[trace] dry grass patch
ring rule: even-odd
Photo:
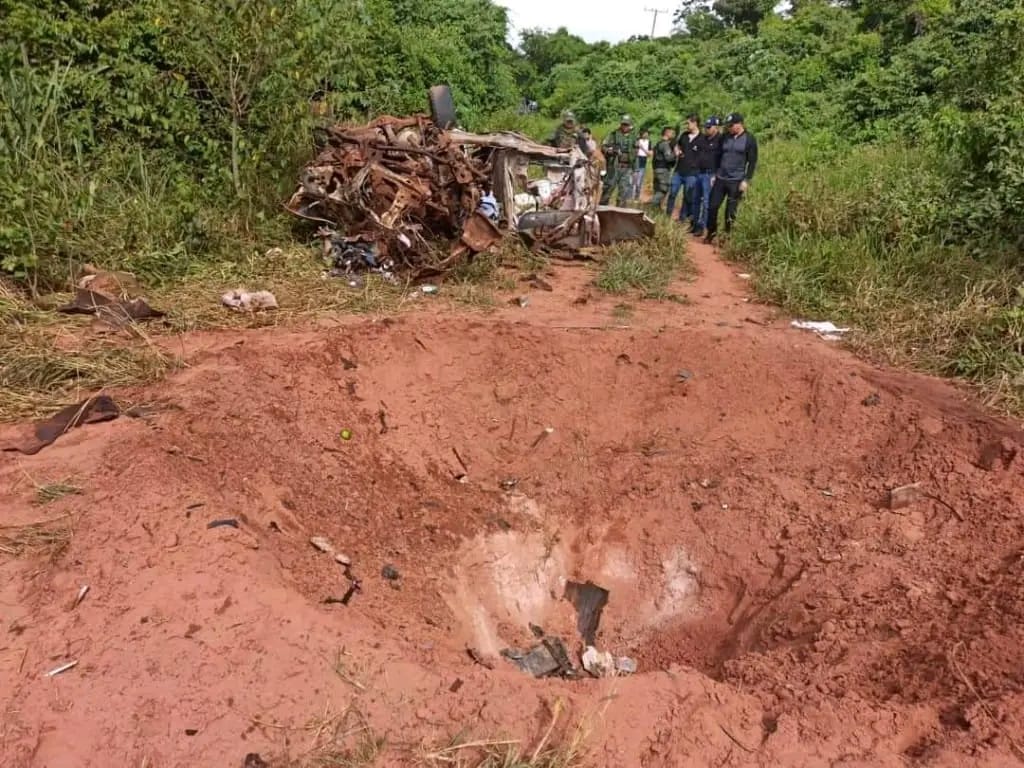
[[[68,547],[73,537],[73,521],[70,515],[60,518],[21,525],[0,526],[0,554],[12,557],[21,557],[45,555],[52,561],[61,555]]]

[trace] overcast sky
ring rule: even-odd
[[[564,25],[570,32],[590,42],[604,40],[615,42],[627,39],[634,35],[650,35],[653,14],[645,12],[644,8],[674,9],[679,1],[674,0],[670,3],[663,0],[619,0],[614,4],[606,0],[497,0],[498,4],[508,7],[512,30],[510,43],[518,44],[519,30],[539,27],[550,31]],[[657,16],[656,35],[667,35],[671,29],[672,10]]]

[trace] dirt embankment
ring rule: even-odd
[[[0,555],[0,761],[6,766],[236,766],[248,752],[310,761],[347,748],[352,761],[379,751],[377,765],[414,765],[461,733],[468,739],[512,738],[535,745],[559,712],[547,744],[581,742],[585,764],[633,766],[1009,766],[1023,755],[1024,550],[1021,436],[1016,426],[991,419],[945,383],[868,366],[809,334],[792,331],[746,300],[742,281],[698,247],[701,277],[684,289],[693,302],[642,305],[634,320],[608,321],[613,301],[589,295],[584,270],[559,269],[555,291],[491,316],[416,316],[314,328],[200,335],[189,339],[189,369],[131,397],[170,406],[150,418],[84,427],[31,458],[0,454],[3,526],[73,514],[72,540],[54,561]],[[504,647],[531,645],[533,623],[580,649],[572,607],[562,597],[567,580],[591,580],[609,590],[596,645],[638,661],[637,675],[609,679],[533,680],[498,654]],[[76,477],[84,491],[40,508],[31,504],[32,483]],[[362,586],[346,606],[334,602],[350,585],[337,561],[308,543],[319,534],[348,557]],[[909,506],[891,509],[889,491],[920,482]],[[42,674],[73,659],[79,665],[49,679]],[[239,525],[208,528],[225,517]]]

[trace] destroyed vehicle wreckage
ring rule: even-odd
[[[601,178],[594,164],[578,148],[562,149],[541,145],[515,133],[474,134],[455,129],[442,130],[426,115],[403,118],[383,116],[364,126],[334,126],[327,129],[323,148],[301,174],[300,185],[285,207],[295,215],[324,225],[318,231],[334,275],[373,270],[390,277],[399,272],[417,278],[441,274],[474,255],[488,250],[512,232],[537,251],[578,253],[591,247],[653,235],[654,223],[639,210],[598,206]],[[545,179],[530,179],[530,166],[543,168]]]

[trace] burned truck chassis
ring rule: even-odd
[[[473,255],[489,250],[506,236],[519,235],[533,250],[573,256],[596,246],[653,235],[654,223],[639,210],[599,207],[600,177],[594,164],[577,148],[561,149],[542,145],[513,132],[475,134],[455,129],[442,130],[426,114],[402,118],[383,116],[363,126],[335,126],[325,129],[322,149],[301,174],[299,187],[284,207],[292,214],[325,225],[318,230],[327,256],[333,254],[342,271],[376,270],[390,276],[400,272],[413,279],[442,274]],[[530,179],[530,167],[544,167],[550,187],[547,194],[541,194],[544,184]]]

